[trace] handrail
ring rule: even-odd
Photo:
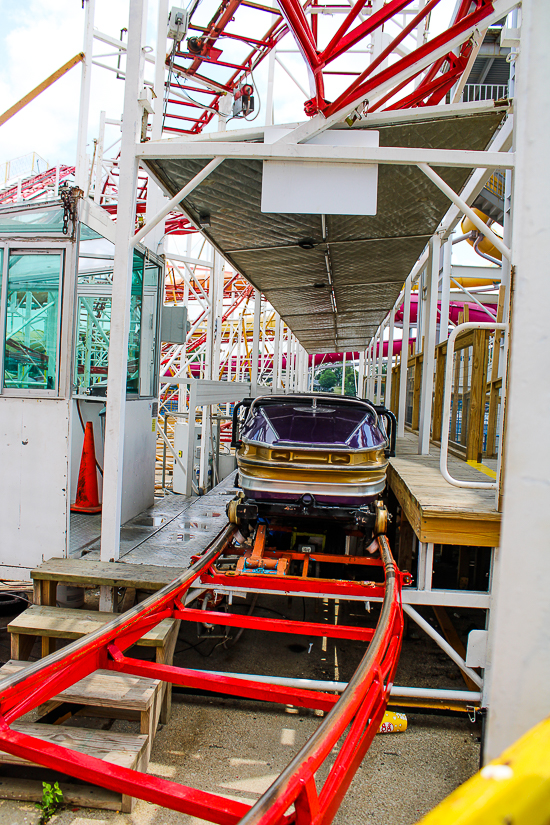
[[[467,329],[498,330],[507,331],[508,325],[504,323],[488,322],[466,322],[455,327],[452,331],[447,342],[446,364],[443,405],[440,457],[440,471],[447,482],[454,486],[464,488],[498,490],[498,480],[491,482],[480,482],[460,480],[450,475],[447,465],[448,459],[449,429],[450,422],[451,396],[450,390],[451,386],[454,348],[456,337],[463,331]]]

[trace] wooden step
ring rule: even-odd
[[[131,812],[135,804],[134,798],[83,783],[77,780],[59,778],[58,772],[48,770],[13,755],[0,752],[0,766],[17,766],[12,768],[0,767],[0,798],[33,801],[42,801],[42,781],[59,782],[63,792],[64,802],[90,807]],[[116,765],[140,771],[147,771],[147,735],[133,735],[101,730],[91,730],[85,728],[17,722],[11,726],[13,730],[98,758]]]
[[[102,562],[84,559],[64,558],[52,558],[44,562],[31,572],[34,585],[34,605],[44,605],[55,606],[57,583],[62,582],[75,586],[89,587],[102,586],[135,588],[156,591],[162,588],[183,572],[184,568],[150,565],[132,564],[121,562]]]
[[[42,656],[47,655],[55,650],[57,638],[72,640],[77,639],[97,630],[119,614],[96,611],[33,605],[11,621],[7,627],[11,637],[11,659],[19,661],[28,660],[37,637],[42,638]],[[179,626],[179,622],[172,619],[164,619],[141,638],[136,644],[147,647],[154,647],[157,663],[172,665]],[[171,685],[163,684],[164,698],[161,713],[161,723],[166,724],[169,719],[171,707]]]
[[[71,703],[86,706],[79,714],[85,716],[106,716],[110,718],[139,719],[140,725],[140,733],[148,736],[147,752],[149,756],[158,724],[162,700],[162,681],[102,670],[98,670],[66,689],[38,709],[42,716],[63,703]],[[9,676],[29,667],[29,663],[10,659],[0,670],[0,677]]]

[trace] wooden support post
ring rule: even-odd
[[[57,581],[41,580],[35,579],[33,583],[34,597],[34,604],[46,606],[56,606]]]
[[[488,349],[488,338],[486,330],[474,330],[474,336],[472,348],[472,362],[470,396],[468,423],[466,460],[481,462],[483,450],[483,432],[485,408]]]
[[[11,659],[18,661],[25,661],[29,660],[33,648],[36,640],[37,636],[18,633],[11,633],[11,648],[10,653]]]
[[[470,394],[468,390],[469,361],[470,357],[470,351],[469,347],[463,348],[462,375],[462,400],[461,423],[460,442],[462,446],[466,447],[467,443],[467,435],[470,417],[469,412]]]
[[[486,452],[486,456],[491,458],[496,457],[496,445],[497,423],[500,386],[499,381],[500,344],[502,337],[502,332],[498,331],[494,334],[493,352],[491,374],[489,385],[489,399],[488,422]],[[499,290],[499,296],[497,312],[497,322],[502,322],[504,310],[505,292],[505,287],[501,286]]]
[[[412,420],[411,427],[413,431],[418,431],[419,425],[420,403],[422,372],[422,353],[418,353],[414,358],[414,376],[413,399]]]
[[[414,542],[414,532],[402,509],[401,511],[399,533],[398,567],[402,571],[412,572],[412,561]]]
[[[397,417],[398,412],[400,385],[401,359],[403,356],[402,352],[399,361],[393,370],[392,394],[390,408]]]
[[[453,391],[451,411],[451,427],[450,440],[456,443],[457,435],[457,427],[458,399],[460,375],[460,365],[461,353],[464,352],[455,348],[454,357],[455,357],[454,372]],[[452,353],[447,357],[453,357]]]
[[[446,357],[447,345],[444,343],[438,346],[436,350],[436,361],[435,382],[432,429],[432,439],[437,442],[441,440],[444,387]]]
[[[100,588],[99,610],[103,612],[116,612],[117,604],[117,589],[108,585],[101,585]]]

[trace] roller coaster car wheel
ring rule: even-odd
[[[374,529],[375,535],[379,535],[387,533],[388,519],[388,511],[383,502],[376,502],[376,516],[375,525]]]
[[[228,519],[230,523],[238,525],[239,523],[239,518],[237,512],[237,508],[239,504],[241,504],[244,499],[244,493],[241,491],[237,496],[228,502],[226,509]]]

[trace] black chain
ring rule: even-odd
[[[59,188],[59,195],[63,203],[63,227],[62,231],[64,235],[69,235],[69,220],[72,222],[72,228],[71,239],[74,239],[76,234],[77,214],[77,201],[84,195],[83,190],[76,186],[72,187],[64,185]]]

